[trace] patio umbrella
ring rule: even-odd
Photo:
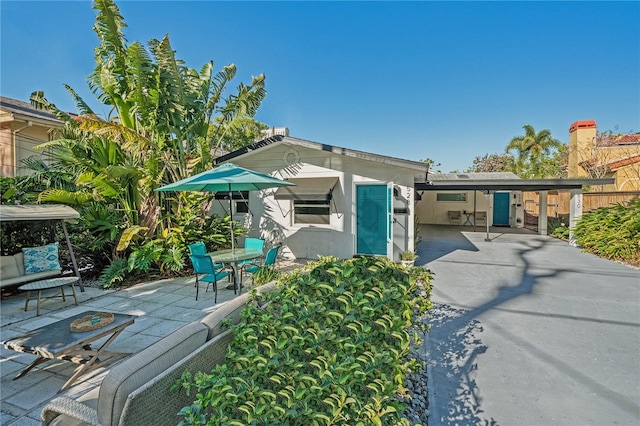
[[[220,166],[162,187],[155,190],[158,191],[187,191],[210,192],[228,192],[229,196],[229,210],[231,222],[231,234],[232,250],[234,247],[234,243],[232,209],[232,192],[237,191],[253,191],[284,186],[294,186],[295,184],[264,174],[243,168],[231,163],[227,163]]]

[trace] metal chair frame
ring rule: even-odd
[[[208,283],[205,292],[208,291],[209,285],[213,284],[214,294],[215,292],[214,303],[217,303],[217,282],[221,279],[230,275],[230,272],[226,270],[221,270],[224,265],[214,263],[211,257],[205,254],[206,255],[189,255],[193,266],[196,279],[196,301],[198,300],[199,290],[199,282],[203,281]]]

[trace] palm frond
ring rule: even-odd
[[[94,200],[93,196],[89,193],[78,191],[69,191],[61,189],[48,189],[39,194],[38,199],[39,202],[52,202],[75,206],[81,205]]]
[[[126,56],[128,72],[127,71],[128,85],[131,89],[131,92],[128,101],[134,104],[133,113],[142,120],[141,126],[136,126],[136,130],[143,131],[152,123],[155,111],[155,105],[158,97],[156,88],[155,67],[148,52],[141,43],[137,42],[128,47]]]
[[[39,108],[49,112],[53,114],[60,120],[65,122],[69,122],[73,120],[70,115],[56,107],[53,103],[49,102],[44,96],[44,91],[33,91],[30,96],[30,101]]]
[[[96,22],[93,27],[101,42],[100,46],[96,48],[96,55],[100,57],[99,65],[110,61],[115,61],[115,67],[124,68],[125,46],[126,40],[123,29],[127,27],[116,3],[112,0],[94,0],[94,4],[93,9],[98,11],[96,18]]]
[[[95,114],[89,106],[69,85],[65,84],[64,86],[71,95],[74,100],[76,107],[81,114]]]
[[[76,122],[79,123],[79,128],[96,136],[101,137],[106,137],[121,143],[124,149],[130,149],[135,145],[136,149],[145,149],[149,147],[149,140],[138,132],[117,122],[111,121],[105,121],[96,115],[83,115],[76,118]]]

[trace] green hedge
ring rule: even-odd
[[[418,368],[416,362],[408,359],[411,342],[410,329],[430,309],[431,273],[421,268],[405,268],[386,259],[376,258],[359,258],[342,261],[332,258],[322,258],[303,269],[289,274],[281,279],[281,289],[264,296],[268,303],[262,308],[249,308],[244,311],[242,324],[234,328],[236,336],[228,348],[226,364],[218,367],[210,374],[185,374],[183,386],[196,393],[194,403],[180,411],[184,417],[183,424],[238,425],[326,425],[330,424],[371,425],[409,424],[402,416],[403,405],[398,397],[406,393],[404,385],[408,369]]]
[[[575,227],[574,234],[577,243],[585,250],[602,257],[635,265],[640,267],[640,198],[635,198],[625,205],[620,204],[610,207],[602,208],[586,213]]]

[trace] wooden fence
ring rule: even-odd
[[[621,203],[625,203],[636,197],[640,197],[640,191],[632,192],[596,192],[583,194],[583,213],[603,207],[607,207]],[[550,218],[557,217],[568,218],[570,211],[570,198],[571,194],[568,192],[556,192],[550,191],[548,198],[547,216]],[[535,192],[523,192],[523,199],[525,212],[533,216],[539,216],[539,194]]]

